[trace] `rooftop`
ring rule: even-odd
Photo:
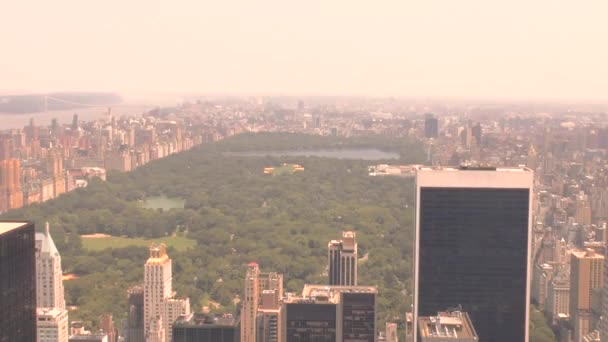
[[[189,315],[181,316],[175,321],[174,326],[189,327],[234,327],[237,322],[237,318],[230,314],[222,314],[214,315],[199,313],[193,313]]]
[[[6,233],[10,231],[21,227],[27,224],[29,222],[0,222],[0,235]]]
[[[372,286],[338,286],[305,284],[301,296],[292,296],[288,295],[284,303],[298,303],[321,304],[335,304],[339,303],[341,293],[354,293],[373,294],[377,294],[377,288]]]
[[[467,313],[459,311],[453,311],[451,312],[439,312],[437,316],[424,317],[420,317],[418,321],[420,336],[430,341],[437,339],[437,341],[444,341],[448,340],[461,341],[478,341],[477,334]]]

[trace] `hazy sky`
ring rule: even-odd
[[[368,0],[242,0],[143,1],[135,0],[0,0],[0,90],[112,90],[134,92],[177,92],[319,94],[417,96],[495,97],[533,99],[592,99],[608,102],[608,1],[532,0]]]

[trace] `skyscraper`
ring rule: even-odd
[[[259,299],[259,267],[257,263],[252,262],[248,264],[245,282],[245,290],[241,312],[241,342],[256,342],[256,318]]]
[[[426,114],[425,117],[425,137],[428,138],[434,138],[438,137],[438,119],[432,114]]]
[[[342,234],[342,240],[331,240],[328,244],[328,269],[329,283],[330,285],[355,286],[357,285],[357,266],[358,260],[356,236],[355,232],[351,231],[344,231]]]
[[[577,342],[581,341],[583,337],[593,330],[591,306],[592,304],[591,295],[593,289],[599,289],[603,287],[604,277],[604,256],[589,249],[585,251],[571,251],[571,270],[570,301],[569,306],[570,312],[570,316],[574,330],[574,341]]]
[[[230,314],[218,315],[211,315],[196,313],[180,317],[173,325],[173,342],[198,342],[202,341],[225,342],[239,342],[239,320]]]
[[[600,326],[599,326],[601,342],[608,342],[608,258],[604,258],[604,282],[602,292],[602,318],[600,321]]]
[[[59,253],[50,234],[48,221],[45,226],[45,233],[36,233],[35,237],[36,255],[37,306],[43,308],[52,308],[65,309],[64,290],[62,278],[61,258]]]
[[[35,229],[33,223],[19,222],[0,222],[0,342],[31,341],[36,341],[36,293],[35,248]]]
[[[530,287],[530,231],[532,200],[533,172],[524,168],[448,168],[434,169],[422,167],[418,169],[416,191],[417,205],[414,268],[415,272],[414,291],[414,329],[418,329],[418,318],[422,316],[432,316],[446,308],[462,307],[469,315],[481,341],[506,342],[519,341],[528,342]],[[414,339],[418,338],[418,333],[414,331]]]
[[[260,297],[261,301],[257,314],[257,342],[284,342],[283,337],[283,331],[282,318],[283,314],[282,307],[277,291],[271,290],[263,290]]]
[[[126,342],[145,342],[144,336],[144,292],[142,286],[134,286],[128,290],[128,308],[127,331]]]
[[[258,309],[262,303],[262,295],[264,291],[272,291],[277,301],[283,297],[283,275],[275,272],[260,272],[259,265],[255,262],[250,262],[247,267],[247,271],[245,279],[245,288],[241,311],[240,334],[242,342],[255,342],[257,338],[257,319]]]
[[[69,338],[68,321],[68,314],[67,310],[55,308],[37,308],[37,342],[68,342]]]
[[[376,315],[375,310],[377,289],[373,287],[359,286],[340,286],[312,285],[306,284],[300,297],[289,296],[283,300],[284,340],[290,342],[306,342],[310,341],[329,342],[374,342],[376,338]]]
[[[172,325],[180,315],[186,315],[190,314],[190,307],[188,299],[175,299],[175,293],[172,289],[172,265],[171,260],[166,253],[165,244],[155,245],[150,246],[150,255],[144,266],[144,330],[147,336],[152,336],[157,337],[160,327],[164,332],[164,342],[170,342],[172,334],[171,329]],[[149,338],[150,342],[155,342],[157,341]]]

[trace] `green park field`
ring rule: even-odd
[[[133,238],[109,236],[111,237],[82,238],[82,244],[84,249],[91,251],[98,251],[110,248],[123,248],[131,246],[142,247],[148,247],[152,243],[165,243],[168,247],[172,247],[179,251],[184,251],[194,247],[196,245],[196,241],[182,236],[174,236],[156,239]]]

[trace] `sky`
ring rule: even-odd
[[[130,93],[161,92],[178,93],[182,92],[263,95],[345,95],[572,100],[608,101],[608,1],[531,0],[377,0],[373,1],[343,0],[174,0],[170,1],[146,0],[1,0],[0,5],[0,92],[15,91],[105,90]]]

